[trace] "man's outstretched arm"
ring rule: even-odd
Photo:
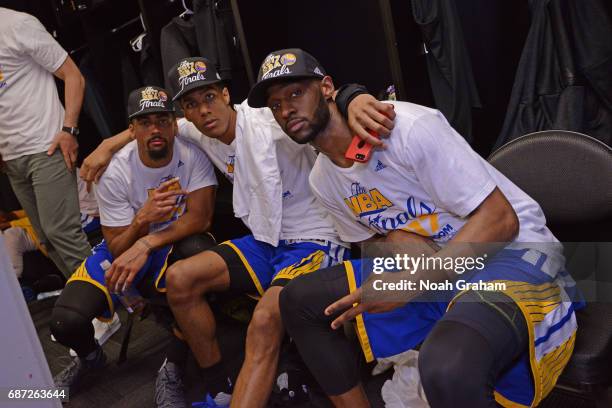
[[[80,169],[80,176],[87,184],[87,190],[91,192],[91,185],[93,182],[97,183],[109,164],[114,154],[127,144],[132,140],[132,135],[129,129],[127,129],[117,134],[104,140],[100,144],[97,148],[84,159]]]

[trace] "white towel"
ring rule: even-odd
[[[392,379],[385,382],[381,390],[382,397],[387,408],[429,408],[429,406],[420,379],[418,368],[418,351],[413,350],[409,350],[405,352],[391,357],[378,359],[378,364],[373,370],[372,375],[380,374],[393,366],[394,372]]]
[[[280,238],[282,215],[282,183],[276,155],[276,142],[282,138],[287,138],[276,122],[269,108],[250,108],[245,100],[242,104],[235,106],[237,113],[235,177],[233,192],[233,203],[235,216],[242,219],[252,232],[255,239],[277,246]]]

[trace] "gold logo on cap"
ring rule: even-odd
[[[294,64],[297,60],[296,54],[290,53],[286,53],[281,55],[271,54],[267,57],[262,65],[261,79],[266,79],[270,77],[275,77],[291,73],[291,71],[288,67]]]
[[[177,70],[180,78],[182,78],[190,75],[197,72],[196,71],[194,66],[194,62],[186,61],[182,61],[180,65],[178,66]]]
[[[158,90],[151,87],[146,87],[141,93],[141,100],[157,100],[162,99],[160,94],[163,94],[163,96],[167,98],[165,94],[166,93],[161,92],[161,93]]]
[[[262,76],[264,76],[272,70],[281,66],[280,59],[280,55],[270,54],[265,60],[263,64],[262,65]]]
[[[199,73],[199,74],[203,74],[206,72],[207,68],[206,64],[202,61],[198,61],[192,62],[184,60],[179,65],[177,68],[178,75],[180,80],[191,75]]]

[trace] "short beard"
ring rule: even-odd
[[[310,127],[310,131],[300,140],[295,142],[300,144],[304,144],[308,143],[312,141],[326,128],[330,121],[330,113],[328,103],[321,92],[319,92],[319,99],[313,120],[309,123]]]
[[[160,161],[166,158],[167,158],[169,150],[167,144],[163,149],[157,150],[150,150],[149,149],[148,154],[151,159],[155,161]]]

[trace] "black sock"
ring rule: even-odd
[[[99,367],[104,365],[106,361],[106,357],[101,347],[97,344],[97,340],[96,342],[97,348],[85,357],[81,359],[87,366],[92,367]]]
[[[189,348],[186,342],[182,340],[175,336],[174,335],[166,350],[166,355],[168,362],[171,362],[175,364],[180,368],[184,368],[188,356]]]
[[[288,387],[289,391],[292,391],[297,394],[300,393],[305,393],[304,384],[305,386],[305,377],[301,371],[295,370],[291,370],[287,372],[288,376]]]
[[[212,366],[205,368],[201,368],[201,373],[210,394],[214,398],[219,392],[223,392],[227,394],[232,394],[232,385],[222,360]]]

